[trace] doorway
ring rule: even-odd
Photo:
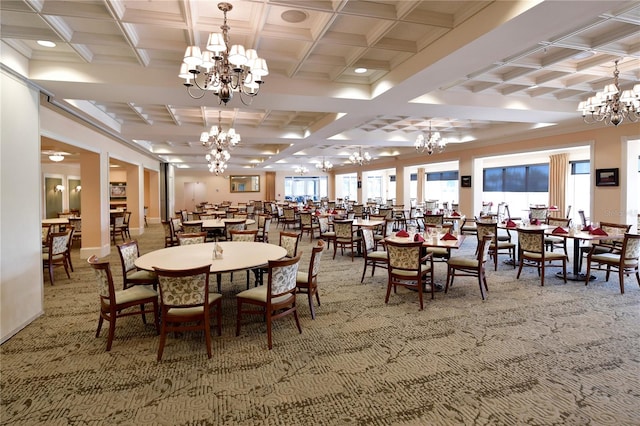
[[[205,183],[201,182],[184,182],[184,196],[183,205],[186,210],[191,212],[196,210],[196,205],[202,202],[207,201],[206,197],[207,191],[207,187]]]

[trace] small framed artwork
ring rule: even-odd
[[[596,186],[619,186],[619,168],[609,168],[607,169],[596,169]]]
[[[466,176],[461,176],[461,187],[471,187],[471,176],[469,175],[464,175]]]

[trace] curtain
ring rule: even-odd
[[[557,206],[559,211],[553,215],[560,217],[565,217],[566,213],[566,208],[565,204],[567,179],[569,167],[568,158],[568,154],[564,153],[562,154],[550,155],[549,176],[549,206]]]

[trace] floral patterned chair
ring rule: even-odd
[[[601,265],[606,265],[606,276],[605,280],[608,281],[610,274],[612,268],[617,269],[619,274],[619,282],[621,294],[624,294],[624,274],[635,273],[637,282],[640,286],[639,257],[640,259],[640,235],[634,234],[626,233],[622,245],[621,252],[613,252],[599,253],[597,244],[592,247],[590,252],[587,257],[587,268],[585,285],[588,285],[592,264],[597,263]]]
[[[315,247],[312,248],[312,253],[310,259],[309,269],[306,271],[298,271],[296,277],[297,292],[307,294],[312,319],[315,319],[315,310],[313,304],[313,296],[315,295],[318,306],[320,306],[320,300],[318,290],[317,281],[323,249],[325,245],[324,241],[320,240]]]
[[[159,333],[158,303],[158,293],[150,287],[146,286],[136,286],[123,290],[116,291],[114,285],[109,262],[101,261],[94,255],[89,258],[88,262],[94,271],[98,286],[97,285],[100,302],[100,313],[99,320],[96,332],[96,338],[99,337],[103,323],[105,320],[109,323],[109,327],[106,351],[110,351],[115,333],[116,319],[122,317],[136,315],[141,315],[145,325],[146,323],[145,313],[149,313],[153,314],[156,333]],[[145,309],[147,304],[151,304],[151,308]],[[139,308],[135,310],[130,310],[135,307]]]
[[[62,232],[49,233],[48,244],[46,250],[42,252],[43,267],[48,269],[51,285],[54,285],[54,268],[62,266],[64,268],[68,278],[70,279],[68,259],[68,255],[67,253],[71,236],[71,228],[69,228]]]
[[[482,299],[485,300],[488,289],[486,277],[486,261],[489,256],[489,247],[494,239],[494,235],[485,235],[480,242],[480,246],[476,258],[452,257],[447,262],[448,267],[447,272],[447,279],[445,289],[445,294],[447,293],[450,286],[453,286],[453,282],[456,275],[456,271],[460,271],[456,276],[466,276],[477,277]]]
[[[183,245],[202,244],[206,242],[207,234],[206,230],[205,231],[197,232],[189,233],[183,232],[176,234],[178,242],[178,245],[183,246]]]
[[[299,332],[302,333],[296,306],[296,280],[301,253],[296,256],[282,260],[269,261],[268,270],[268,281],[266,286],[261,286],[240,292],[236,295],[237,309],[236,336],[240,335],[241,322],[244,316],[249,314],[260,315],[266,319],[268,346],[270,351],[272,347],[272,321],[288,315],[293,315]]]
[[[372,267],[371,277],[374,275],[376,266],[386,269],[388,268],[388,257],[386,251],[377,251],[374,236],[373,228],[369,227],[363,227],[361,231],[362,235],[363,247],[364,266],[361,279],[361,283],[363,282],[367,267],[368,266]]]
[[[545,270],[546,267],[562,267],[564,281],[566,284],[566,265],[568,258],[564,253],[557,253],[545,250],[545,236],[544,229],[522,229],[518,228],[518,249],[519,269],[517,275],[517,279],[519,279],[523,266],[532,266],[536,267],[541,278],[541,286],[544,286]],[[553,264],[554,261],[561,262],[561,265]]]
[[[155,290],[157,287],[157,277],[155,272],[138,269],[135,265],[135,261],[139,256],[139,249],[137,240],[132,240],[117,246],[122,268],[123,284],[123,289],[126,289],[132,286],[139,285],[152,285]]]
[[[351,259],[353,263],[356,247],[360,244],[361,238],[357,233],[357,231],[352,227],[353,220],[349,219],[350,220],[334,220],[333,224],[336,235],[334,241],[334,251],[333,258],[335,258],[338,246],[341,248],[341,254],[344,255],[344,248],[350,248],[351,252]]]
[[[422,242],[401,242],[387,241],[386,246],[388,257],[388,282],[385,303],[388,303],[390,295],[391,289],[396,293],[399,286],[415,290],[417,290],[419,300],[420,310],[423,310],[423,292],[426,284],[430,284],[431,289],[431,298],[434,299],[433,264],[433,259],[431,254],[422,255]]]
[[[221,335],[221,304],[222,296],[218,293],[209,292],[209,286],[210,264],[199,267],[181,270],[169,270],[158,268],[154,268],[158,278],[160,293],[160,308],[162,321],[160,335],[160,340],[157,358],[159,362],[162,358],[167,334],[174,332],[202,330],[204,332],[208,358],[211,358],[211,347],[210,320],[211,310],[215,308],[217,312],[217,333]]]

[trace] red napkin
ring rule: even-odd
[[[315,214],[317,216],[321,215],[321,213],[318,209],[317,211],[316,209]]]
[[[294,207],[293,211],[294,209],[294,212],[298,212],[298,207]]]
[[[587,225],[589,226],[583,227],[582,231],[587,231],[589,232],[593,230],[594,229],[591,225]]]
[[[409,233],[405,230],[400,230],[394,235],[397,237],[409,237]]]
[[[332,210],[331,213],[332,214],[337,214],[337,211],[336,210]]]
[[[453,235],[449,233],[445,233],[445,235],[440,239],[443,240],[457,240],[457,238]]]
[[[557,234],[566,234],[568,233],[564,228],[560,227],[555,227],[557,228],[553,229],[552,233]]]
[[[432,214],[432,210],[427,210],[426,213],[428,214]]]
[[[530,222],[531,225],[538,225],[540,224],[540,220],[538,219],[532,219]]]
[[[596,228],[594,229],[593,229],[589,232],[591,235],[608,236],[608,234],[600,228]]]
[[[418,233],[414,235],[414,241],[416,242],[420,241],[418,242],[423,242],[425,241],[421,234]]]
[[[517,227],[517,224],[511,220],[510,219],[506,222],[506,226],[509,228],[512,228]]]
[[[458,217],[461,215],[456,211],[454,211],[451,216],[454,217]]]
[[[550,209],[558,209],[558,207],[554,205],[550,207],[552,208]]]

